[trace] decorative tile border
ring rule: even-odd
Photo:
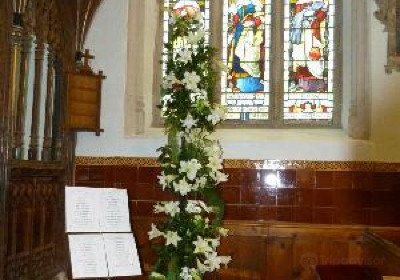
[[[359,161],[313,161],[291,160],[238,160],[228,159],[223,161],[226,168],[266,169],[304,169],[326,171],[360,171],[383,172],[400,172],[400,163],[373,162]],[[78,156],[76,159],[76,165],[84,166],[103,165],[135,166],[148,167],[159,167],[159,164],[156,158],[117,157],[92,157]]]

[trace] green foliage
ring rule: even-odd
[[[227,177],[222,171],[222,153],[219,143],[211,138],[210,134],[223,119],[224,108],[213,103],[213,92],[217,75],[213,68],[215,50],[205,43],[200,12],[190,15],[177,15],[173,10],[170,31],[170,41],[165,46],[168,56],[166,75],[162,88],[162,100],[159,107],[162,111],[168,143],[164,146],[158,149],[162,172],[159,178],[160,187],[171,190],[176,195],[176,201],[157,204],[154,209],[156,213],[164,213],[168,215],[167,221],[153,226],[149,233],[150,239],[156,239],[152,246],[158,255],[150,279],[155,280],[175,280],[179,279],[190,280],[200,280],[205,273],[214,271],[222,264],[227,264],[231,257],[217,256],[216,252],[220,241],[220,237],[225,235],[225,231],[221,226],[224,209],[224,204],[215,188],[221,182],[226,181]]]

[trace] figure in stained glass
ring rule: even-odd
[[[262,3],[258,0],[237,0],[236,3],[232,3],[230,8],[233,15],[232,26],[232,39],[229,54],[228,67],[230,71],[229,76],[235,92],[256,92],[265,90],[261,77],[262,70],[260,65],[261,53],[261,46],[264,40],[263,25],[264,16]]]
[[[292,57],[294,61],[293,76],[297,89],[301,89],[306,92],[325,92],[326,84],[324,77],[325,64],[323,59],[324,55],[325,41],[323,36],[321,36],[321,23],[326,19],[328,4],[324,1],[300,0],[296,2],[295,11],[293,18],[292,25],[291,41],[293,45],[293,52]]]

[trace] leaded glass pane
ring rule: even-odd
[[[252,120],[267,120],[269,115],[270,77],[269,67],[271,40],[271,0],[224,0],[223,23],[223,34],[222,57],[223,61],[227,68],[221,75],[221,103],[227,107],[228,111],[228,119],[245,121]]]
[[[210,19],[210,4],[209,0],[164,0],[163,29],[163,43],[166,44],[170,42],[169,22],[171,17],[171,12],[182,15],[185,13],[190,14],[196,11],[201,10],[204,21],[204,29],[206,33],[205,39],[207,44],[209,41]],[[174,43],[174,48],[178,50],[188,43],[182,38],[178,38]],[[163,74],[166,70],[166,61],[168,60],[166,48],[163,48],[163,54],[162,58],[163,62]]]
[[[335,52],[335,0],[285,0],[284,33],[284,120],[332,120],[332,115],[335,96],[334,92]]]

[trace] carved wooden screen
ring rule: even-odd
[[[67,270],[64,231],[64,207],[63,196],[65,183],[71,181],[72,177],[75,135],[64,128],[65,106],[66,72],[73,69],[75,65],[75,53],[81,47],[95,10],[100,6],[100,0],[0,0],[0,7],[0,227],[0,279],[11,280],[49,279],[58,272]]]

